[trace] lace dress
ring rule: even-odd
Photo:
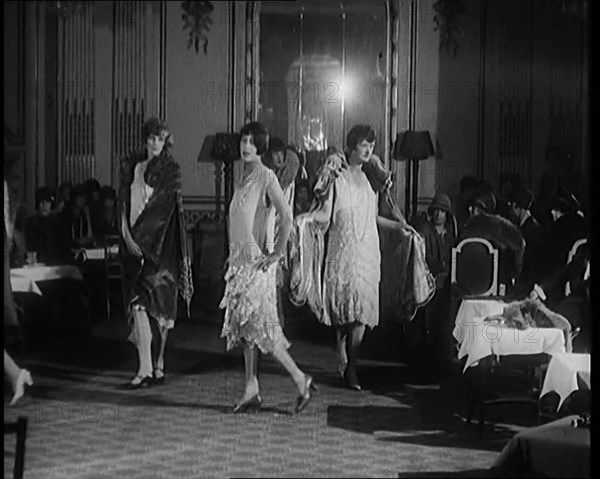
[[[278,263],[272,263],[266,272],[256,268],[257,261],[266,253],[271,252],[273,244],[266,240],[273,235],[267,235],[267,221],[271,208],[267,204],[267,189],[272,181],[278,185],[276,175],[262,164],[256,173],[250,176],[247,180],[236,185],[229,212],[229,251],[228,268],[225,276],[226,286],[224,295],[219,307],[225,310],[225,316],[221,337],[226,338],[228,351],[243,341],[248,344],[255,345],[264,353],[270,353],[278,347],[290,347],[284,335],[278,318],[276,291],[276,274]]]
[[[329,231],[323,288],[324,308],[324,322],[336,326],[340,326],[358,321],[372,328],[379,323],[379,298],[380,264],[381,260],[377,227],[377,197],[363,173],[352,175],[349,170],[343,170],[336,182],[332,219]]]

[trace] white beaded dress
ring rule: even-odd
[[[271,209],[267,196],[267,190],[272,182],[279,188],[277,177],[270,169],[261,164],[255,172],[247,179],[236,184],[229,211],[229,250],[228,267],[225,276],[226,285],[225,292],[219,307],[226,310],[221,336],[227,340],[227,350],[231,349],[243,341],[248,344],[258,346],[263,353],[271,353],[277,347],[289,348],[289,343],[283,333],[277,314],[276,280],[277,262],[271,264],[266,272],[256,268],[257,261],[264,255],[272,251],[273,245],[267,242],[267,238],[273,238],[272,233],[267,235],[267,223],[272,227],[274,223],[266,221]]]
[[[349,169],[344,169],[336,180],[331,224],[329,229],[323,286],[324,322],[338,327],[358,321],[371,328],[379,324],[379,290],[381,258],[377,225],[377,197],[364,173],[352,174]]]

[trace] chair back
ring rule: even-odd
[[[587,238],[583,238],[575,241],[568,254],[567,265],[571,263],[576,255],[580,247],[581,247],[587,243]],[[570,283],[568,280],[565,285],[565,296],[569,296],[571,293]],[[589,264],[588,267],[589,269]]]
[[[498,250],[488,241],[482,238],[468,238],[460,241],[458,245],[452,248],[451,277],[451,286],[454,297],[467,298],[498,295]]]

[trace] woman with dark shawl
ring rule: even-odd
[[[145,146],[143,150],[136,152],[121,162],[120,197],[121,248],[124,296],[133,325],[130,340],[136,345],[139,362],[138,373],[128,386],[133,389],[164,383],[164,356],[168,332],[174,326],[177,315],[178,293],[183,297],[189,310],[193,290],[190,261],[185,234],[181,189],[181,175],[180,168],[169,151],[173,139],[165,122],[153,117],[144,124],[142,134]],[[149,317],[158,330],[160,343],[157,359],[152,361],[152,334]]]

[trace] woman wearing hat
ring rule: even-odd
[[[435,278],[436,292],[431,300],[420,313],[424,330],[425,341],[435,340],[435,354],[439,354],[443,357],[452,350],[443,340],[449,305],[449,278],[451,254],[451,250],[455,243],[456,237],[456,225],[449,196],[438,192],[434,198],[428,209],[427,216],[417,224],[417,230],[425,240],[426,263]]]

